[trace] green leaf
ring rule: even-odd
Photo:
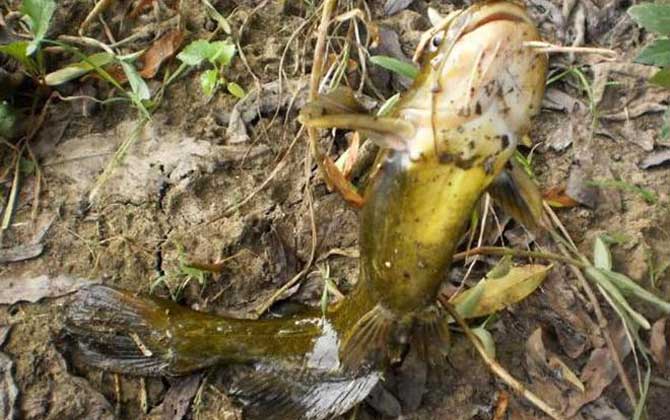
[[[656,306],[663,311],[670,314],[670,303],[662,299],[650,292],[628,277],[623,274],[617,272],[601,270],[608,278],[610,280],[626,295],[633,296]]]
[[[592,267],[588,267],[584,270],[584,274],[602,288],[602,290],[608,294],[610,298],[626,312],[635,323],[648,331],[651,327],[651,326],[646,318],[632,308],[617,286],[612,282],[609,276],[605,274],[605,271]]]
[[[649,79],[650,82],[666,88],[670,88],[670,67],[666,67],[655,74]]]
[[[419,69],[414,65],[410,63],[402,61],[392,57],[384,56],[373,56],[369,58],[373,64],[378,65],[388,70],[411,79],[415,79],[419,73]]]
[[[50,73],[45,76],[45,83],[50,86],[56,86],[80,77],[95,69],[95,68],[104,66],[110,63],[114,60],[114,56],[106,52],[100,52],[87,57],[87,59],[78,63],[71,64],[63,68]]]
[[[201,74],[200,79],[201,86],[205,94],[209,97],[213,95],[219,83],[219,75],[218,71],[214,69],[211,69],[206,71]]]
[[[597,268],[607,270],[612,270],[612,260],[611,253],[609,247],[600,236],[595,239],[594,245],[594,264]]]
[[[208,58],[211,63],[216,65],[217,63],[223,66],[228,65],[234,56],[236,51],[235,45],[228,41],[219,41],[211,44],[212,54]]]
[[[0,136],[10,140],[14,135],[17,118],[17,115],[15,111],[8,103],[3,101],[4,102],[0,102]]]
[[[657,66],[661,67],[670,65],[670,39],[665,38],[661,39],[658,39],[649,44],[641,51],[636,60],[639,63]]]
[[[495,343],[493,337],[489,331],[484,328],[479,327],[471,329],[471,332],[478,338],[482,345],[486,353],[491,359],[495,359],[496,355]]]
[[[396,94],[387,99],[381,106],[377,112],[377,116],[383,117],[389,115],[390,113],[398,102],[400,98],[400,93],[396,93]]]
[[[665,35],[670,34],[670,5],[665,5],[649,3],[643,3],[645,4],[636,5],[629,8],[628,13],[639,25],[650,31]]]
[[[452,299],[452,303],[459,314],[464,318],[473,318],[491,314],[522,300],[536,290],[544,280],[551,266],[536,265],[523,265],[525,266],[512,267],[507,274],[500,278],[483,280],[474,287],[458,295]]]
[[[235,45],[228,41],[219,41],[211,43],[205,40],[198,40],[191,43],[182,50],[177,56],[178,59],[189,66],[196,66],[202,63],[202,61],[207,60],[214,64],[227,65],[231,61],[235,54]]]
[[[30,29],[33,35],[33,39],[28,46],[27,51],[27,55],[32,55],[38,48],[48,29],[50,21],[56,8],[56,4],[54,0],[24,0],[21,7],[21,11],[27,18]]]
[[[229,82],[227,85],[227,90],[233,95],[240,99],[243,99],[246,95],[246,93],[244,89],[238,84],[234,82]]]
[[[208,49],[210,44],[205,40],[198,40],[191,43],[184,48],[176,57],[185,64],[193,67],[198,65],[207,58],[208,54]]]
[[[35,73],[37,67],[35,63],[29,55],[27,51],[28,51],[29,42],[25,41],[17,41],[9,44],[4,45],[0,45],[0,53],[3,53],[17,60],[28,72]]]
[[[133,65],[124,61],[120,61],[125,74],[128,79],[132,91],[136,98],[141,101],[150,99],[151,95],[148,86],[137,71]]]

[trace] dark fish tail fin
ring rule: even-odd
[[[67,307],[65,333],[68,342],[74,346],[73,350],[87,363],[102,369],[123,373],[146,376],[172,373],[175,357],[172,347],[172,338],[168,328],[168,318],[173,306],[169,301],[137,297],[130,293],[99,285],[94,285],[80,290],[75,294],[72,303]]]

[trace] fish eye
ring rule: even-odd
[[[443,40],[443,33],[441,32],[437,34],[431,39],[430,49],[431,53],[437,50],[441,44]]]

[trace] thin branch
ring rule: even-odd
[[[524,257],[560,261],[581,268],[586,268],[588,265],[576,259],[562,255],[550,253],[530,251],[512,249],[512,248],[488,246],[482,246],[458,253],[453,256],[452,261],[457,261],[465,259],[470,256],[477,255],[508,255],[520,257]]]
[[[458,313],[448,302],[444,296],[439,297],[440,302],[459,325],[473,345],[489,369],[517,393],[529,401],[547,415],[556,420],[564,420],[565,418],[555,409],[550,406],[539,397],[529,390],[520,382],[515,378],[501,365],[494,359],[489,356],[480,341],[472,332],[468,325]]]

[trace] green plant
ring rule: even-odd
[[[660,36],[644,47],[644,48],[635,60],[639,63],[660,67],[661,69],[652,76],[649,81],[663,87],[670,88],[670,37],[670,4],[658,2],[660,3],[646,3],[633,6],[627,12],[640,26],[653,33]],[[665,122],[662,131],[662,135],[665,139],[670,138],[670,109],[669,107],[664,116]]]
[[[159,276],[150,286],[150,292],[153,293],[153,291],[158,285],[163,284],[168,290],[173,301],[179,301],[184,290],[191,281],[195,280],[203,289],[206,285],[208,272],[194,267],[187,262],[185,251],[181,244],[176,244],[178,252],[178,266],[176,271]]]
[[[245,92],[241,87],[233,82],[226,82],[223,74],[223,68],[229,65],[236,52],[236,47],[231,41],[218,41],[212,42],[204,40],[196,40],[184,48],[182,52],[176,56],[186,67],[195,67],[206,61],[213,67],[203,72],[200,77],[200,83],[203,90],[207,96],[211,97],[220,86],[225,85],[230,93],[240,98],[245,96]]]
[[[23,15],[23,20],[26,24],[28,28],[29,36],[33,38],[29,41],[17,41],[4,45],[0,45],[0,53],[3,53],[17,60],[25,69],[30,76],[36,78],[44,72],[43,57],[40,47],[44,39],[54,12],[56,8],[56,4],[54,0],[24,0],[20,10]]]

